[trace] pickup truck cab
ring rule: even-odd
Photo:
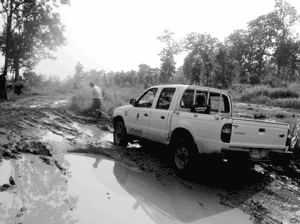
[[[115,144],[125,147],[130,139],[144,139],[169,145],[173,155],[173,160],[176,167],[181,170],[186,168],[193,164],[199,154],[220,154],[224,159],[243,161],[268,161],[279,158],[283,155],[289,157],[293,154],[289,146],[290,140],[290,125],[283,123],[278,123],[232,117],[233,111],[231,95],[227,91],[203,86],[185,85],[159,85],[151,87],[144,91],[141,96],[136,99],[130,99],[130,105],[121,106],[115,109],[113,114],[114,130],[114,140]]]

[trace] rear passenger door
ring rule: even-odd
[[[158,142],[165,143],[167,138],[168,125],[170,121],[172,111],[170,111],[172,100],[174,96],[176,89],[177,88],[163,88],[160,93],[157,103],[155,107],[152,111],[149,124],[148,137],[149,139]]]
[[[231,108],[227,104],[229,100],[224,100],[224,96],[220,92],[216,90],[204,91],[197,89],[196,91],[196,95],[202,94],[206,94],[207,98],[206,99],[207,104],[210,108],[210,112],[208,114],[200,113],[193,113],[194,121],[193,130],[195,134],[195,140],[200,143],[201,147],[203,151],[209,153],[213,151],[219,151],[223,145],[221,139],[221,131],[223,126],[227,121],[222,115],[224,112],[229,113]]]
[[[220,113],[222,109],[222,112],[230,113],[230,106],[224,105],[224,104],[229,102],[222,100],[222,96],[221,92],[215,91],[209,91],[208,89],[200,88],[193,89],[187,89],[183,95],[179,106],[179,110],[175,112],[172,119],[172,123],[182,123],[182,121],[187,122],[187,126],[189,126],[191,132],[198,147],[199,153],[210,153],[213,151],[219,151],[223,145],[220,138],[222,128],[225,122],[227,122],[225,119],[221,118]],[[211,108],[210,113],[201,113],[191,112],[192,107],[195,103],[195,100],[198,95],[202,95],[205,96],[206,102]]]

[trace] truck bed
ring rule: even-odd
[[[265,121],[256,120],[240,118],[233,118],[231,139],[230,142],[230,148],[258,149],[262,149],[279,150],[285,151],[287,147],[286,145],[288,134],[289,125],[284,123],[277,123]]]

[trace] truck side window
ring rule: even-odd
[[[220,109],[220,113],[229,113],[230,111],[230,106],[228,97],[226,95],[222,95],[222,97],[220,100],[221,94],[219,93],[211,92],[210,95],[209,99],[209,103],[212,114],[215,114],[219,112],[219,107]]]
[[[210,92],[209,102],[210,108],[212,114],[215,114],[219,112],[220,100],[220,93]]]
[[[157,92],[157,88],[154,88],[150,89],[142,95],[138,101],[136,106],[139,107],[150,108],[152,105],[155,98],[155,96]]]
[[[156,109],[159,109],[168,110],[170,106],[172,99],[176,89],[174,88],[164,88],[161,92],[161,93],[158,100],[156,107]]]
[[[207,103],[207,97],[208,93],[205,91],[201,91],[197,90],[196,93],[195,103],[194,104],[192,108],[191,107],[191,112],[195,113],[199,113],[210,114],[210,107]]]
[[[230,113],[230,105],[228,97],[226,95],[222,95],[221,102],[220,114],[221,113]]]
[[[180,102],[180,107],[182,108],[186,108],[191,109],[193,105],[194,91],[193,89],[187,89],[184,93]]]

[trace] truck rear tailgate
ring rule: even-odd
[[[231,137],[230,144],[230,148],[235,148],[258,149],[270,149],[285,150],[289,127],[288,124],[282,123],[276,123],[256,120],[236,118],[233,118],[232,132]]]

